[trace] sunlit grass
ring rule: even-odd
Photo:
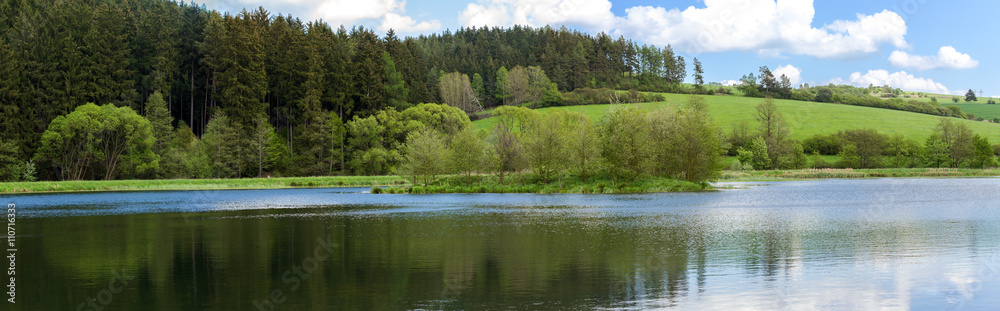
[[[832,178],[839,179],[878,178],[929,178],[952,177],[993,177],[1000,176],[1000,169],[961,169],[939,168],[897,168],[893,169],[816,169],[794,170],[746,171],[724,171],[718,181],[784,181],[818,179],[828,179]]]
[[[81,181],[60,181],[18,182],[0,183],[0,193],[93,191],[140,191],[163,190],[205,190],[228,189],[272,189],[306,187],[370,187],[374,185],[395,185],[407,183],[404,179],[394,176],[332,176],[328,177],[303,177],[269,178],[219,179],[178,179],[144,180]]]
[[[801,140],[816,134],[832,134],[842,130],[871,128],[888,135],[900,134],[921,143],[929,137],[942,117],[894,110],[836,104],[786,100],[774,100],[789,124],[792,138]],[[721,130],[728,132],[733,124],[740,120],[754,121],[755,108],[763,99],[738,96],[704,96],[711,115]],[[965,123],[976,133],[988,137],[991,142],[1000,142],[1000,124],[953,119],[953,121]],[[596,121],[600,120],[610,105],[589,105],[585,106],[558,107],[541,109],[565,109],[581,112]],[[658,103],[647,103],[633,104],[652,109],[665,105],[679,105],[687,102],[690,95],[678,94],[664,94],[666,101]],[[476,128],[491,128],[496,122],[495,118],[474,121]],[[996,105],[1000,114],[1000,105]]]

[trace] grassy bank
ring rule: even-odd
[[[884,109],[836,104],[786,100],[774,100],[790,128],[791,138],[801,140],[816,134],[833,134],[843,130],[871,128],[888,135],[901,134],[905,137],[922,143],[931,135],[940,120],[938,116]],[[754,119],[755,107],[764,99],[735,96],[705,96],[709,113],[723,132],[728,133],[733,125],[740,120],[749,120],[756,126]],[[974,132],[989,138],[993,142],[1000,142],[1000,125],[991,123],[952,119],[965,124]],[[610,105],[590,105],[549,108],[541,109],[565,109],[581,112],[596,121],[600,121]],[[641,107],[655,108],[664,105],[678,105],[689,101],[689,95],[675,94],[664,94],[666,102],[635,104]],[[492,128],[497,122],[495,118],[473,121],[475,128]],[[969,108],[977,115],[989,116],[990,114]],[[980,104],[987,109],[1000,108],[1000,105],[990,105]],[[942,102],[941,106],[951,104]]]
[[[335,176],[331,177],[305,177],[271,178],[221,179],[176,179],[152,180],[79,181],[29,182],[0,183],[0,193],[60,192],[89,191],[139,191],[162,190],[211,190],[234,189],[271,189],[309,187],[367,187],[406,184],[405,180],[395,176]]]
[[[585,182],[574,176],[564,176],[561,181],[557,177],[545,183],[539,177],[532,174],[506,176],[504,185],[500,184],[496,176],[488,175],[472,176],[470,180],[463,176],[447,176],[439,178],[427,186],[419,185],[413,186],[406,179],[395,176],[350,176],[228,179],[193,179],[30,182],[0,183],[0,194],[21,193],[99,191],[208,190],[267,189],[322,187],[373,187],[373,192],[380,193],[626,193],[644,193],[711,190],[710,185],[662,178],[642,178],[632,181],[620,179],[616,182],[609,176],[596,176]],[[955,169],[916,168],[912,169],[870,169],[864,170],[842,169],[775,170],[769,171],[724,171],[718,181],[785,181],[836,178],[848,179],[855,178],[874,178],[895,177],[899,178],[940,177],[989,177],[1000,176],[1000,169]]]
[[[546,181],[533,174],[521,174],[506,177],[502,185],[496,176],[488,175],[480,175],[469,178],[462,176],[450,176],[439,178],[426,186],[422,185],[404,185],[385,188],[373,187],[371,193],[406,194],[449,193],[537,193],[541,194],[560,193],[603,193],[607,194],[630,193],[687,192],[713,190],[711,186],[706,183],[695,183],[671,179],[654,177],[640,178],[633,181],[620,179],[616,182],[609,176],[595,176],[583,182],[578,176],[564,176],[560,179],[556,178]]]
[[[724,171],[719,181],[785,181],[834,178],[843,179],[876,178],[916,178],[925,177],[930,178],[953,177],[989,177],[1000,176],[1000,169],[959,169],[937,168],[905,168],[901,169],[864,169],[860,170],[848,169],[816,169],[794,170],[750,171]]]

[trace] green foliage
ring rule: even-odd
[[[172,124],[175,119],[170,115],[165,102],[161,93],[157,91],[152,94],[148,99],[145,105],[145,114],[152,128],[153,136],[157,139],[153,146],[153,152],[162,157],[167,153],[167,145],[173,140],[170,136],[173,132],[173,128]],[[161,169],[158,175],[164,173]]]
[[[582,114],[577,112],[568,112],[569,121],[569,125],[566,130],[567,140],[567,151],[569,160],[568,164],[571,171],[580,176],[583,182],[587,182],[590,176],[596,171],[600,170],[603,163],[601,156],[599,129],[591,120]]]
[[[482,107],[469,81],[468,76],[457,72],[452,72],[442,76],[440,80],[440,93],[442,101],[450,106],[458,108],[467,113],[473,113],[481,111]]]
[[[202,148],[202,144],[187,125],[181,122],[181,126],[177,128],[171,136],[172,139],[166,147],[166,153],[161,156],[160,166],[163,178],[206,178],[210,176],[212,171],[210,161],[205,153],[205,148]]]
[[[968,102],[978,101],[975,91],[974,91],[971,89],[969,89],[967,93],[965,95],[965,101]]]
[[[847,130],[843,131],[838,134],[842,142],[842,150],[841,155],[847,165],[840,165],[844,167],[859,169],[877,168],[882,166],[882,155],[886,148],[886,142],[888,138],[873,129],[860,129],[856,130]],[[851,151],[845,150],[847,146],[851,146]],[[851,157],[849,160],[848,155]]]
[[[950,161],[949,154],[948,144],[942,140],[939,134],[936,133],[929,136],[924,145],[923,152],[923,158],[927,166],[932,167],[939,168],[943,165],[947,164]]]
[[[805,153],[809,154],[818,153],[822,155],[835,155],[840,153],[842,144],[840,135],[828,135],[814,134],[814,135],[801,141]]]
[[[661,108],[647,114],[648,130],[644,133],[637,133],[637,135],[647,135],[650,143],[650,168],[653,173],[660,177],[674,178],[697,182],[714,179],[722,167],[721,158],[722,149],[717,127],[713,125],[705,110],[703,99],[693,95],[689,100],[689,106],[671,110]]]
[[[452,172],[465,175],[467,184],[471,183],[472,174],[480,170],[486,164],[484,160],[487,147],[483,139],[478,136],[471,128],[465,128],[451,135],[448,145],[450,150],[448,162]]]
[[[486,91],[484,82],[482,76],[478,73],[474,73],[471,83],[471,87],[477,97],[477,101],[482,102],[486,97]]]
[[[33,182],[37,180],[36,173],[36,167],[34,162],[35,161],[31,160],[26,162],[21,170],[22,176],[21,180],[29,182]]]
[[[541,115],[537,114],[522,124],[521,140],[524,152],[529,165],[534,173],[540,175],[543,182],[547,182],[554,172],[562,171],[569,162],[568,151],[568,142],[569,136],[564,132],[569,128],[570,116],[565,110],[557,110]]]
[[[889,157],[889,161],[890,167],[902,168],[911,167],[918,165],[915,160],[920,158],[920,147],[917,142],[909,139],[900,134],[895,134],[897,135],[890,136],[886,142],[886,148],[884,152],[884,155]]]
[[[457,108],[442,104],[424,103],[405,110],[401,113],[401,118],[404,122],[415,121],[419,122],[427,127],[449,135],[463,131],[471,127],[472,124],[467,114]]]
[[[633,106],[613,106],[604,116],[600,123],[601,149],[601,154],[608,166],[610,172],[616,181],[619,176],[634,180],[646,172],[651,160],[649,135],[644,135],[649,127],[647,123],[646,111]]]
[[[502,93],[509,95],[506,99],[506,104],[511,105],[518,106],[530,103],[539,106],[559,105],[562,101],[562,97],[557,88],[547,76],[544,70],[536,66],[530,66],[526,68],[518,65],[507,73],[506,83],[502,85],[504,89]],[[548,93],[547,97],[544,95]]]
[[[404,143],[408,133],[425,127],[419,122],[401,119],[400,113],[394,110],[382,110],[374,115],[363,118],[355,116],[353,120],[346,124],[348,136],[347,147],[351,152],[348,164],[354,174],[371,175],[380,175],[392,172],[403,158],[399,150]]]
[[[343,126],[336,114],[313,110],[305,116],[305,123],[298,128],[294,143],[299,150],[295,157],[295,174],[302,176],[319,176],[331,174],[342,162],[341,151],[343,146],[342,141],[344,133]]]
[[[100,166],[92,171],[100,171],[106,181],[121,174],[140,174],[158,167],[158,156],[151,151],[155,141],[149,121],[135,113],[131,108],[110,105],[98,106],[90,103],[79,107],[66,116],[61,116],[52,121],[47,131],[42,135],[42,146],[35,157],[41,161],[52,162],[62,170],[62,179],[79,180],[88,177],[88,171],[95,162]]]
[[[753,136],[751,133],[751,123],[747,120],[739,120],[734,123],[729,133],[726,137],[726,143],[728,146],[728,155],[733,156],[738,156],[737,150],[741,148],[749,148],[749,146],[752,142]]]
[[[769,164],[766,168],[791,168],[795,166],[795,148],[796,142],[790,138],[789,127],[785,120],[783,115],[778,109],[773,98],[768,97],[755,107],[756,113],[755,117],[758,123],[758,131],[757,135],[764,139],[767,147],[767,154],[770,159]],[[755,167],[758,167],[755,161]]]
[[[375,114],[387,107],[385,83],[388,79],[385,75],[385,64],[382,60],[382,52],[380,48],[380,39],[369,29],[361,27],[352,29],[350,36],[353,44],[353,51],[351,61],[351,66],[353,70],[353,92],[352,99],[362,110],[358,112],[358,116],[367,117]],[[392,152],[376,152],[388,155]],[[379,170],[383,173],[388,171]]]
[[[984,168],[993,167],[995,164],[995,156],[992,147],[988,138],[976,134],[973,139],[974,151],[973,157],[970,166],[976,168]]]
[[[19,146],[8,140],[0,139],[0,181],[20,181],[22,173],[20,155]]]
[[[267,115],[267,103],[263,100],[267,92],[268,81],[266,77],[265,62],[266,55],[263,36],[265,24],[258,21],[259,15],[255,16],[245,10],[235,17],[227,14],[223,16],[223,22],[225,29],[225,35],[219,47],[219,62],[215,73],[219,86],[219,99],[226,108],[226,115],[232,120],[231,126],[245,134],[251,133],[256,118]]]
[[[766,140],[762,137],[755,137],[752,141],[749,149],[745,149],[738,151],[740,160],[744,163],[750,163],[756,170],[764,170],[771,169],[773,164],[772,159],[769,155]]]
[[[505,67],[501,66],[496,73],[496,81],[495,79],[496,90],[494,93],[495,98],[499,101],[504,105],[508,105],[507,100],[511,95],[508,90],[509,80],[509,75],[508,71]]]
[[[402,73],[398,72],[394,61],[388,52],[382,52],[382,59],[385,70],[385,76],[388,80],[384,86],[386,96],[390,106],[394,108],[398,111],[403,111],[412,105],[405,100],[408,98],[410,90],[406,86]]]
[[[438,175],[448,173],[449,171],[448,159],[450,150],[442,134],[433,129],[429,129],[425,128],[411,133],[408,136],[405,144],[402,149],[403,159],[400,164],[396,169],[397,174],[404,176],[410,176],[415,185],[418,180],[422,180],[425,186]]]
[[[860,168],[861,164],[861,161],[857,151],[857,147],[852,143],[847,143],[842,146],[840,155],[842,159],[838,162],[838,166],[844,168]]]
[[[521,143],[518,137],[512,131],[512,124],[515,119],[504,115],[500,115],[500,120],[494,127],[488,139],[485,161],[490,171],[497,175],[500,185],[504,185],[504,177],[509,173],[518,171],[525,167],[526,161]]]
[[[942,118],[934,132],[939,135],[940,139],[946,147],[948,151],[948,165],[954,168],[963,164],[972,159],[974,151],[974,134],[965,123],[954,122],[950,119],[946,118]]]
[[[234,124],[224,112],[220,111],[207,123],[206,131],[202,138],[204,153],[210,160],[210,164],[212,175],[216,178],[227,178],[239,176],[242,167],[244,151],[245,147],[243,141],[242,135],[234,125]]]
[[[263,171],[270,168],[273,164],[270,154],[271,151],[270,144],[276,135],[275,135],[273,127],[269,124],[265,118],[259,118],[254,120],[254,124],[248,140],[248,148],[250,161],[257,169],[257,178],[263,177]]]
[[[822,156],[817,152],[816,152],[812,154],[811,159],[811,167],[815,169],[820,169],[829,168],[830,166]]]

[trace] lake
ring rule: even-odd
[[[720,184],[736,188],[714,192],[622,195],[520,194],[371,195],[361,188],[203,191],[122,192],[4,195],[3,204],[16,203],[16,310],[273,310],[502,309],[571,310],[589,309],[806,310],[979,310],[1000,307],[1000,179],[978,179],[886,179]]]

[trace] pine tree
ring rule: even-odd
[[[505,67],[501,67],[496,74],[496,90],[494,95],[503,105],[507,105],[507,99],[510,98],[511,94],[508,90],[510,81],[507,69]]]
[[[402,111],[411,106],[406,100],[409,94],[409,89],[407,88],[402,74],[396,70],[395,62],[388,52],[382,52],[382,60],[385,70],[385,76],[387,79],[384,89],[389,106],[394,108],[398,111]]]
[[[128,29],[125,23],[125,13],[121,7],[115,4],[105,3],[98,7],[94,15],[93,24],[88,33],[85,41],[84,52],[90,66],[88,81],[88,88],[92,93],[88,101],[100,103],[112,103],[122,106],[131,106],[135,101],[137,96],[133,79],[134,75],[131,65],[131,50],[126,41],[126,33]]]
[[[244,10],[239,17],[225,16],[227,34],[225,38],[220,69],[217,73],[220,93],[219,99],[233,123],[239,127],[244,133],[249,133],[250,126],[257,117],[266,116],[267,104],[263,100],[267,90],[267,81],[264,66],[264,52],[263,43],[261,39],[262,23],[254,20],[259,14],[252,15]]]
[[[167,109],[167,105],[161,93],[155,91],[148,99],[145,105],[145,117],[149,121],[152,128],[152,134],[156,140],[153,145],[153,152],[162,157],[166,155],[167,151],[167,146],[172,139],[170,136],[173,132],[173,128],[172,124],[174,120]]]
[[[695,87],[700,91],[702,89],[704,82],[703,76],[704,72],[701,62],[696,58],[694,58],[694,75],[693,73]]]
[[[350,35],[354,49],[351,65],[354,69],[354,74],[352,78],[354,82],[354,90],[353,97],[357,106],[358,115],[363,116],[372,115],[387,107],[385,89],[386,79],[384,64],[381,57],[382,53],[380,40],[372,31],[362,28],[355,28]]]

